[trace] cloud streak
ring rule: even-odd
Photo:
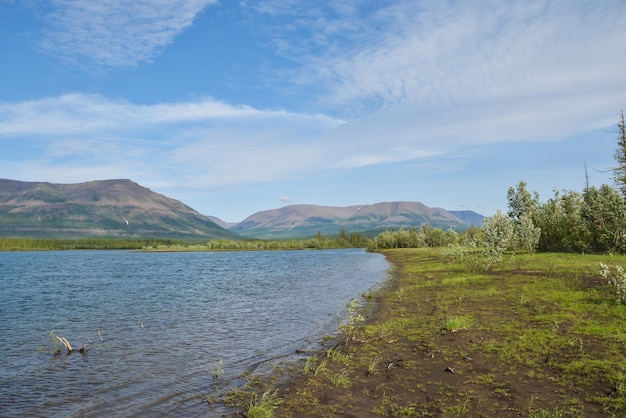
[[[258,12],[291,17],[298,25],[274,27],[278,51],[300,63],[299,67],[291,72],[292,82],[317,89],[320,105],[343,116],[350,122],[331,134],[339,142],[358,137],[360,147],[374,149],[374,145],[387,143],[405,151],[394,153],[386,146],[376,154],[360,153],[344,159],[347,166],[361,166],[449,153],[460,148],[494,143],[556,141],[577,133],[610,126],[626,100],[626,30],[626,15],[623,3],[580,0],[532,1],[504,3],[495,1],[465,2],[400,0],[390,4],[361,1],[344,8],[328,4],[312,10],[292,1],[282,1],[280,9],[261,4]],[[308,33],[308,41],[289,42],[295,33]]]
[[[137,105],[124,100],[111,100],[98,95],[70,94],[66,95],[16,103],[0,103],[0,136],[13,136],[75,134],[95,132],[126,132],[135,130],[150,129],[160,125],[192,124],[213,121],[231,121],[235,123],[242,121],[255,121],[260,122],[272,119],[313,121],[322,125],[335,126],[344,122],[343,121],[319,114],[315,115],[299,114],[282,110],[261,110],[246,105],[236,106],[212,99],[206,99],[192,102],[162,103],[151,105]]]
[[[19,156],[10,152],[11,148],[27,143],[38,150],[39,166],[49,166],[49,172],[43,178],[65,182],[64,175],[71,171],[92,172],[95,167],[118,167],[107,174],[118,176],[133,172],[135,177],[157,178],[167,171],[180,182],[183,177],[185,184],[200,187],[269,181],[319,168],[324,169],[332,159],[333,148],[319,142],[326,133],[344,122],[322,115],[301,114],[279,110],[264,110],[246,106],[234,106],[210,99],[188,102],[139,105],[124,101],[112,101],[100,96],[74,94],[40,100],[0,104],[0,139],[7,146],[4,158],[13,161],[20,160]],[[32,178],[26,169],[19,169],[12,174],[22,178]],[[41,168],[35,171],[41,175]]]
[[[44,50],[70,64],[89,64],[107,67],[133,67],[142,62],[150,62],[153,57],[161,52],[180,33],[192,24],[195,16],[210,4],[216,4],[218,0],[110,0],[106,2],[89,0],[52,0],[53,11],[45,16],[47,27],[45,31],[46,36],[41,45]]]
[[[626,77],[622,71],[626,41],[624,5],[619,2],[543,1],[515,2],[505,5],[499,2],[464,2],[428,1],[417,3],[413,1],[399,1],[377,7],[356,21],[357,11],[350,9],[330,12],[310,21],[310,31],[320,33],[314,39],[325,39],[325,48],[314,48],[312,40],[301,59],[303,63],[296,80],[325,86],[328,104],[361,106],[363,102],[375,103],[383,108],[411,105],[424,109],[540,98],[557,94],[594,91],[600,86],[604,90],[622,84]],[[281,49],[288,41],[288,33],[281,37]]]

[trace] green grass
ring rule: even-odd
[[[247,418],[273,418],[275,415],[275,409],[282,403],[282,399],[278,397],[278,393],[277,390],[268,390],[262,394],[261,399],[255,398],[249,405],[246,415]]]
[[[380,292],[374,298],[378,303],[373,320],[358,325],[351,333],[354,338],[341,355],[328,357],[326,376],[309,376],[309,380],[298,381],[296,390],[291,390],[280,410],[287,416],[294,411],[304,395],[313,416],[331,416],[357,411],[365,415],[396,416],[428,416],[444,410],[452,416],[492,416],[505,409],[513,415],[542,417],[583,416],[587,414],[626,415],[626,365],[624,361],[624,344],[626,340],[626,306],[618,304],[599,274],[599,262],[626,266],[626,257],[553,253],[504,255],[503,262],[480,274],[467,268],[463,263],[443,259],[437,249],[400,249],[384,251],[395,267],[394,286]],[[328,396],[340,380],[348,381],[351,396]],[[453,392],[439,378],[447,365],[455,370]],[[531,399],[518,399],[523,393],[542,393],[550,389],[550,397],[533,398],[531,407],[524,407]]]
[[[450,332],[455,332],[469,328],[471,321],[470,317],[459,316],[455,316],[447,319],[445,326],[445,329]]]

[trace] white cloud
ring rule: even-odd
[[[380,111],[392,112],[409,107],[416,113],[487,106],[498,107],[502,102],[511,105],[510,111],[515,112],[515,104],[537,103],[540,107],[549,102],[563,102],[566,97],[586,95],[591,107],[612,98],[626,83],[626,16],[624,3],[619,1],[558,0],[547,3],[541,0],[519,2],[465,1],[460,2],[399,0],[391,3],[354,2],[350,8],[333,7],[333,3],[324,3],[316,8],[289,2],[270,10],[273,15],[282,12],[299,26],[275,26],[278,50],[302,65],[291,74],[292,81],[317,89],[321,103],[355,119]],[[606,103],[605,110],[615,103]],[[533,116],[543,118],[537,111]]]
[[[344,9],[331,2],[318,3],[318,8],[287,0],[272,8],[263,2],[258,10],[272,15],[278,51],[301,65],[290,73],[292,82],[317,91],[320,104],[345,116],[350,122],[329,133],[333,144],[346,144],[341,153],[345,157],[336,161],[339,166],[353,167],[406,160],[448,153],[460,148],[502,142],[556,141],[575,134],[612,125],[626,100],[626,9],[621,1],[570,0],[509,2],[489,1],[429,1],[400,0],[393,2],[354,1]],[[295,23],[281,27],[279,15]]]
[[[70,63],[92,64],[108,67],[132,67],[141,62],[149,61],[173,41],[174,37],[192,24],[196,15],[209,4],[215,4],[219,0],[110,0],[105,2],[98,0],[52,0],[54,10],[45,17],[47,24],[46,37],[41,43],[43,49]]]
[[[106,177],[121,177],[132,171],[146,178],[158,178],[165,173],[189,186],[204,187],[228,184],[255,183],[279,179],[326,167],[333,161],[333,147],[323,142],[323,134],[344,122],[322,115],[299,114],[280,110],[266,110],[245,106],[234,106],[208,99],[192,102],[139,105],[124,101],[113,101],[99,96],[75,94],[18,103],[0,103],[0,140],[5,144],[3,157],[9,161],[24,160],[24,152],[13,153],[12,149],[22,149],[26,146],[37,151],[38,174],[48,165],[50,175],[42,178],[60,182],[67,171],[91,173],[98,167],[106,167]],[[26,165],[16,171],[6,172],[8,165],[0,164],[7,175],[30,179],[32,175],[23,170]],[[55,173],[56,166],[64,166]]]
[[[390,18],[390,23],[400,27],[391,35],[380,37],[372,47],[358,48],[319,64],[324,72],[336,72],[335,78],[343,81],[335,88],[335,99],[342,103],[374,96],[380,97],[387,106],[417,104],[424,110],[431,107],[444,108],[461,104],[480,104],[531,98],[535,100],[554,95],[581,91],[592,92],[599,86],[605,89],[612,83],[621,84],[626,78],[616,70],[625,64],[626,32],[622,29],[626,23],[622,5],[594,2],[592,8],[576,7],[569,1],[541,7],[536,1],[517,4],[462,3],[452,7],[442,2],[428,2],[425,10],[401,4]]]
[[[315,115],[293,113],[281,110],[262,110],[247,106],[233,106],[210,98],[191,102],[165,103],[150,105],[138,105],[122,100],[112,100],[96,95],[69,94],[58,97],[53,97],[16,103],[0,102],[0,136],[51,135],[76,134],[95,132],[127,132],[135,130],[152,130],[157,125],[166,125],[185,124],[189,126],[210,122],[231,120],[238,122],[245,120],[260,123],[269,119],[296,120],[300,123],[333,126],[343,123],[343,121],[319,114]]]

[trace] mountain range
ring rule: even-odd
[[[268,239],[305,238],[320,233],[324,235],[337,235],[341,231],[374,234],[386,229],[411,228],[426,224],[444,229],[452,228],[461,230],[473,225],[481,226],[483,217],[472,211],[454,212],[439,208],[430,208],[419,202],[385,202],[368,205],[337,207],[309,205],[292,205],[277,209],[259,212],[234,225],[226,223],[215,217],[203,215],[183,203],[152,191],[127,179],[94,181],[75,184],[57,184],[45,182],[28,182],[0,179],[0,237],[65,238],[94,237],[135,238],[161,238],[193,240],[260,238]]]
[[[482,216],[472,212],[463,212],[458,215],[440,208],[431,208],[419,202],[382,202],[377,204],[340,207],[336,207],[309,205],[292,205],[277,209],[257,212],[229,229],[234,232],[247,237],[267,239],[278,239],[296,236],[312,236],[318,232],[324,235],[337,235],[342,228],[347,232],[360,232],[371,235],[378,233],[386,229],[411,228],[426,224],[444,229],[452,228],[459,230],[467,229],[471,224],[482,225]]]

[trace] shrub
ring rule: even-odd
[[[347,307],[348,307],[347,317],[343,324],[339,327],[341,331],[345,334],[346,338],[345,346],[347,346],[349,342],[355,338],[357,331],[358,327],[365,319],[359,312],[360,305],[357,298],[351,300]]]
[[[484,239],[483,244],[483,255],[486,262],[484,267],[487,271],[492,265],[500,262],[503,255],[511,243],[513,236],[513,223],[509,217],[503,214],[498,210],[496,214],[490,218],[485,218],[483,226]]]
[[[626,303],[626,271],[620,266],[615,266],[614,273],[612,273],[610,267],[604,263],[600,263],[600,274],[604,279],[608,280],[608,283],[611,287],[617,297],[617,303]]]

